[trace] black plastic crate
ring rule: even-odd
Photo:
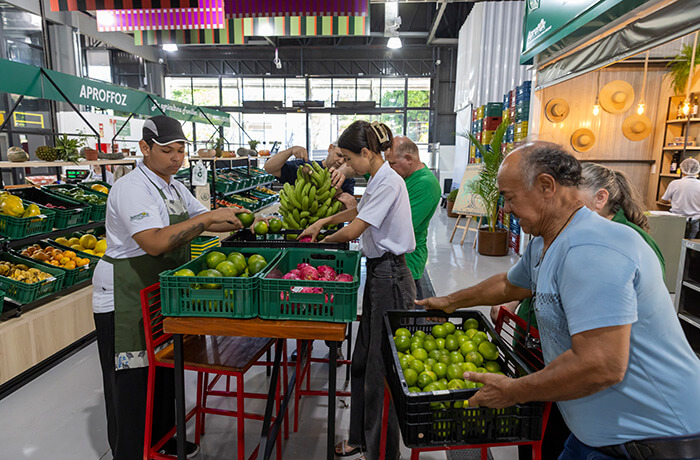
[[[242,229],[232,234],[221,242],[221,246],[226,247],[250,247],[273,248],[292,248],[329,249],[349,250],[349,243],[331,243],[315,242],[313,243],[307,242],[302,243],[295,238],[301,231],[297,231],[283,230],[284,233],[269,233],[265,235],[257,235],[253,233],[248,229]],[[324,231],[321,232],[327,235],[336,231]],[[294,239],[287,239],[288,234],[294,236]]]
[[[393,331],[403,326],[413,333],[419,329],[429,333],[434,324],[426,324],[425,318],[443,317],[459,327],[467,318],[475,318],[479,323],[479,329],[486,333],[499,350],[499,363],[503,372],[510,377],[517,377],[529,374],[533,371],[518,358],[495,331],[488,320],[479,311],[459,311],[448,315],[433,311],[387,311],[384,316],[384,336],[382,340],[382,351],[386,372],[386,378],[394,403],[404,443],[410,448],[473,444],[508,443],[541,439],[542,426],[545,403],[539,402],[520,404],[504,409],[453,407],[441,409],[431,408],[431,404],[465,401],[472,397],[479,389],[463,389],[410,393],[403,376],[393,338]]]

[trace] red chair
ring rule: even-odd
[[[264,420],[263,415],[244,412],[245,398],[260,399],[267,399],[267,394],[245,392],[243,375],[254,365],[273,365],[267,361],[259,361],[260,357],[270,349],[276,340],[263,338],[207,336],[184,336],[184,369],[197,372],[197,384],[196,405],[186,416],[186,421],[196,416],[195,442],[199,444],[200,436],[204,434],[204,424],[205,414],[213,414],[237,417],[237,459],[245,459],[245,419]],[[175,433],[175,426],[161,439],[152,444],[153,401],[156,367],[174,368],[174,348],[171,342],[172,334],[164,333],[160,299],[160,284],[157,283],[141,291],[141,299],[148,360],[149,362],[146,425],[143,460],[162,459],[175,459],[175,457],[157,453]],[[207,396],[236,397],[236,410],[228,410],[207,406]],[[226,390],[215,390],[214,387],[222,375],[227,377]],[[282,364],[284,369],[284,387],[287,388],[287,362],[285,357]],[[281,404],[280,383],[276,389],[276,401],[278,409]],[[277,437],[277,459],[281,460],[281,437]],[[236,379],[236,391],[230,391],[230,376]],[[285,420],[284,429],[285,440],[288,436],[288,427]],[[209,383],[209,374],[215,374],[214,379]],[[286,357],[286,349],[282,355]]]
[[[526,348],[528,323],[506,308],[501,305],[495,326],[495,330],[513,350],[516,355],[526,364],[533,369],[538,370],[545,366],[539,345],[535,348]],[[503,443],[474,444],[470,445],[425,447],[411,449],[411,460],[419,460],[420,452],[439,451],[448,451],[468,449],[480,449],[482,460],[488,460],[488,448],[493,447],[521,445],[532,445],[533,460],[542,460],[542,442],[548,421],[552,402],[547,402],[544,406],[540,440],[534,441],[527,441]],[[380,445],[380,460],[384,460],[386,445],[386,429],[388,421],[389,405],[391,396],[387,385],[385,385],[381,440]],[[530,325],[529,329],[531,338],[539,339],[539,331]]]

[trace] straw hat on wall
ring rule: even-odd
[[[570,110],[569,104],[565,100],[561,98],[553,98],[546,103],[545,110],[545,115],[547,119],[553,123],[557,123],[562,122],[566,119],[569,114]]]
[[[600,90],[599,97],[599,101],[602,108],[608,112],[613,114],[625,112],[632,106],[635,97],[633,87],[627,82],[620,80],[616,80],[607,84]]]
[[[580,128],[572,133],[570,141],[573,148],[578,152],[585,152],[591,149],[595,143],[595,136],[591,130],[586,128]]]
[[[635,113],[624,120],[622,127],[623,136],[632,141],[640,141],[648,137],[651,132],[651,128],[652,128],[650,119],[645,115],[639,115]]]

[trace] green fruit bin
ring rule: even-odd
[[[410,448],[474,444],[509,443],[524,441],[535,441],[541,439],[545,403],[535,402],[520,404],[503,409],[455,407],[455,403],[460,406],[477,392],[479,388],[429,391],[425,392],[409,392],[409,387],[405,380],[393,338],[394,330],[403,327],[414,333],[420,329],[429,335],[434,324],[429,324],[429,318],[443,317],[460,328],[465,320],[473,318],[478,321],[480,330],[485,332],[489,340],[496,345],[499,351],[498,362],[503,373],[510,377],[519,377],[533,372],[498,335],[484,315],[477,311],[460,311],[447,315],[433,311],[416,310],[412,311],[389,311],[384,314],[383,323],[382,353],[385,365],[387,383],[394,403],[404,443]]]
[[[266,319],[275,319],[335,322],[351,322],[357,319],[357,297],[360,284],[360,262],[361,256],[358,251],[331,250],[298,248],[288,248],[274,265],[270,266],[262,275],[260,293],[260,317]],[[338,273],[345,273],[353,276],[353,282],[283,279],[281,278],[301,263],[307,263],[316,268],[322,265],[328,265]],[[300,292],[305,288],[320,288],[321,292],[314,293]]]
[[[50,185],[42,187],[43,189],[56,196],[64,198],[69,198],[80,202],[90,206],[91,210],[90,215],[90,220],[97,222],[105,220],[106,212],[106,204],[102,205],[83,202],[60,192],[59,190],[72,190],[76,189],[81,190],[84,194],[97,196],[105,199],[108,195],[89,189],[85,189],[71,185],[63,184],[57,185]]]
[[[44,247],[47,245],[53,246],[62,250],[67,250],[72,251],[82,258],[87,258],[90,262],[86,265],[72,270],[64,269],[60,267],[49,266],[66,271],[66,276],[64,282],[64,286],[67,287],[91,279],[95,268],[100,259],[100,257],[76,250],[64,245],[59,244],[55,240],[45,239],[40,242],[40,246]]]
[[[52,277],[35,283],[29,284],[0,275],[0,289],[5,292],[5,296],[21,304],[27,304],[47,296],[62,289],[64,281],[64,272],[54,267],[47,267],[42,264],[34,262],[6,252],[0,254],[0,261],[6,261],[16,264],[23,264],[30,268],[36,268],[53,276]]]
[[[207,249],[220,246],[220,242],[218,236],[199,236],[193,240],[190,246],[191,259],[194,259],[198,257]]]
[[[20,217],[16,217],[0,214],[0,235],[10,239],[19,239],[43,233],[50,232],[53,228],[56,214],[54,211],[39,205],[42,215],[26,218]],[[23,200],[25,205],[34,203]]]
[[[209,253],[216,251],[223,253],[227,256],[233,252],[239,252],[247,258],[257,253],[266,259],[268,266],[273,265],[282,252],[278,249],[258,249],[229,247],[227,248],[211,248],[195,259],[174,270],[166,271],[160,274],[162,311],[164,316],[183,316],[241,318],[252,318],[258,316],[258,306],[260,277],[264,270],[251,277],[226,277],[216,278],[200,276],[174,276],[175,272],[182,269],[190,269],[196,274],[203,270],[207,269],[206,258]]]
[[[66,209],[61,209],[53,207],[49,209],[55,212],[55,219],[53,225],[54,229],[64,229],[89,223],[92,206],[69,198],[65,196],[57,196],[35,187],[29,187],[27,188],[13,190],[13,194],[21,198],[45,207],[48,204],[55,206],[61,206]]]
[[[111,190],[112,186],[108,183],[100,180],[95,181],[81,182],[77,184],[78,186],[79,187],[85,190],[93,190],[90,186],[97,184],[101,185],[105,187],[109,190]]]

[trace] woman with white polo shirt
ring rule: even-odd
[[[409,198],[404,180],[383,160],[382,153],[391,147],[393,137],[391,131],[384,123],[355,121],[340,135],[338,145],[349,167],[360,175],[371,174],[366,190],[356,209],[349,209],[330,217],[321,219],[305,230],[300,237],[311,236],[314,241],[323,226],[349,222],[347,226],[322,241],[345,242],[359,238],[361,251],[367,259],[366,270],[367,275],[363,299],[363,307],[357,339],[352,357],[350,438],[336,446],[336,455],[349,456],[364,450],[367,458],[373,460],[379,458],[379,454],[385,369],[381,352],[383,313],[388,310],[412,310],[415,297],[415,284],[411,273],[406,264],[404,254],[415,250],[415,243]],[[386,459],[393,460],[399,458],[399,431],[392,403],[387,434]]]
[[[149,118],[144,124],[140,149],[144,156],[143,163],[115,183],[110,192],[107,203],[106,224],[107,252],[98,264],[93,277],[93,306],[105,394],[109,441],[114,460],[133,460],[143,458],[148,365],[140,301],[140,290],[157,282],[159,273],[179,266],[190,260],[189,243],[205,230],[225,232],[243,228],[236,214],[244,211],[225,208],[209,211],[193,197],[187,188],[172,177],[181,167],[184,159],[186,139],[178,120],[163,115]],[[174,426],[174,395],[172,370],[158,368],[154,406],[153,439],[159,439]],[[199,447],[188,442],[188,456],[195,456]],[[166,444],[166,453],[174,453],[175,443]]]

